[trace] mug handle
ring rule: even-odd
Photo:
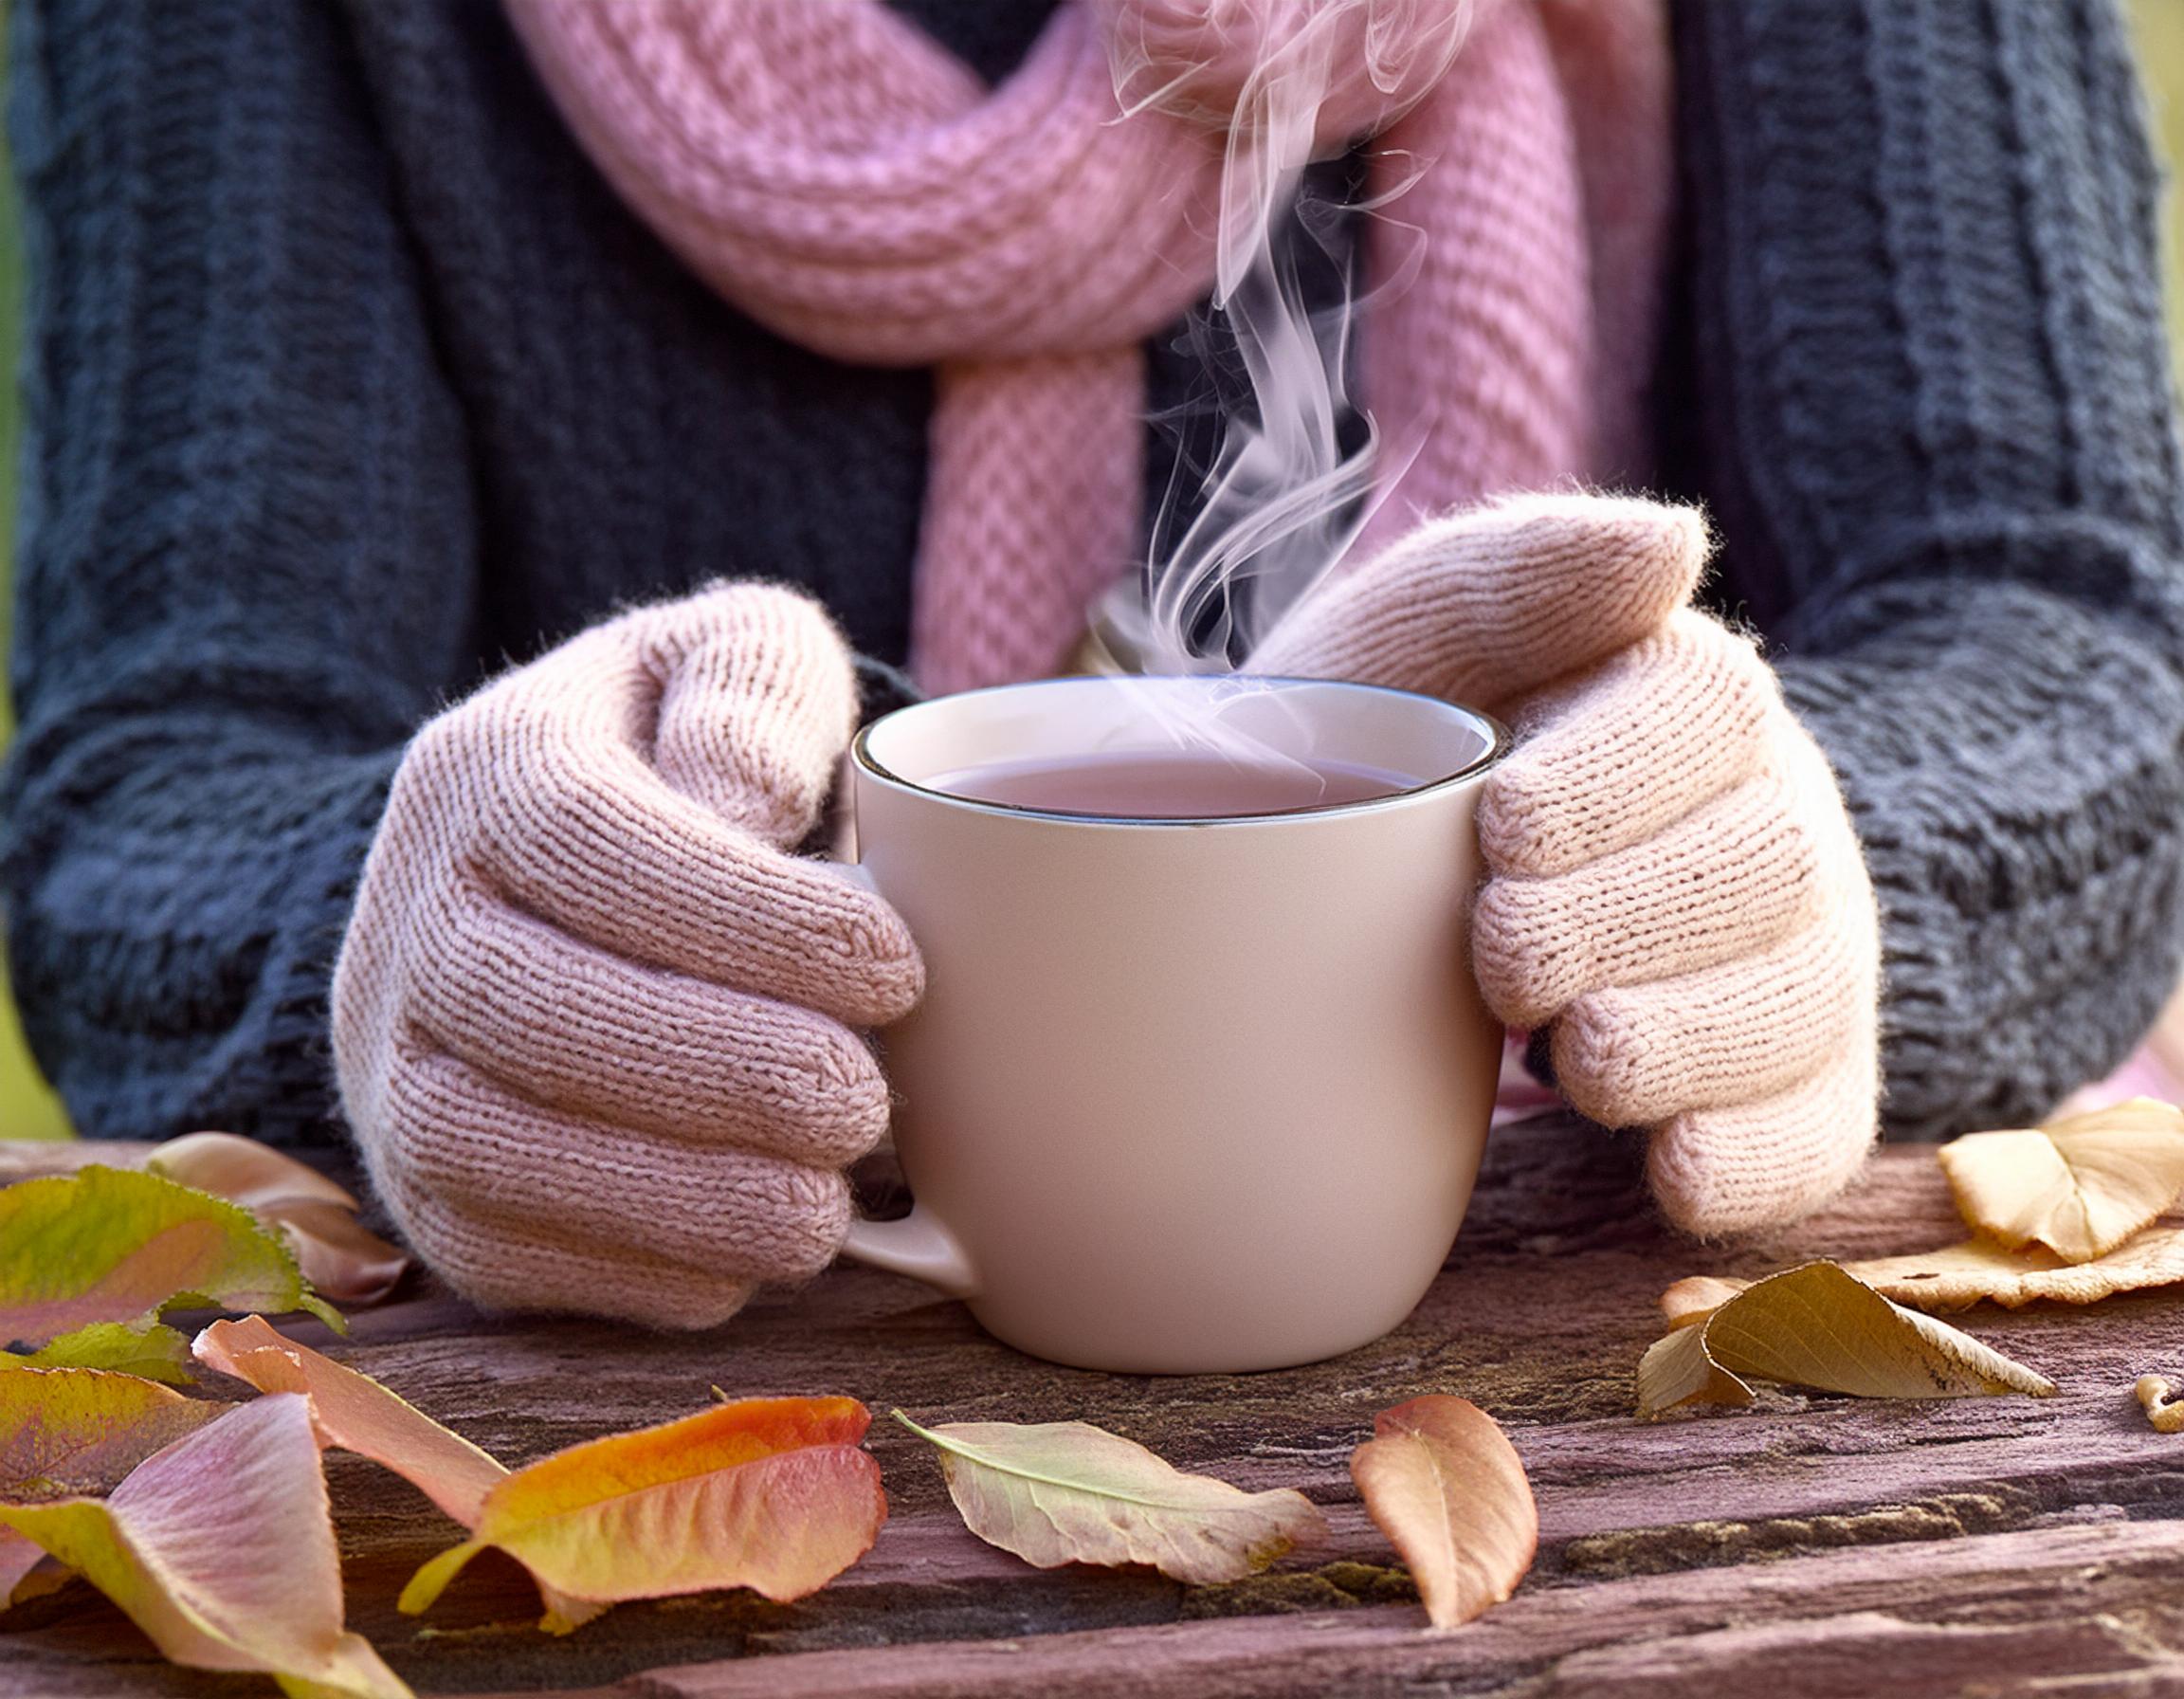
[[[883,1221],[861,1217],[852,1221],[840,1254],[873,1267],[918,1280],[955,1299],[975,1296],[980,1284],[965,1253],[954,1235],[924,1204],[915,1202],[908,1216]],[[857,862],[843,860],[834,864],[845,877],[877,893],[878,887],[868,871]]]

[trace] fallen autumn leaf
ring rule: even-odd
[[[484,1493],[472,1538],[421,1566],[401,1596],[400,1609],[412,1615],[427,1609],[473,1556],[491,1545],[516,1558],[570,1608],[549,1611],[544,1626],[562,1633],[614,1602],[744,1585],[777,1602],[799,1599],[826,1584],[869,1550],[887,1513],[877,1464],[860,1446],[871,1419],[864,1404],[846,1398],[749,1399],[726,1403],[679,1420],[573,1446],[509,1474]]]
[[[1988,1240],[1974,1239],[1928,1251],[1843,1264],[1844,1271],[1895,1302],[1931,1312],[1956,1311],[1986,1300],[2011,1309],[2040,1300],[2077,1305],[2091,1304],[2115,1294],[2184,1282],[2184,1228],[2164,1225],[2147,1228],[2091,1262],[2070,1264],[2043,1245],[2029,1244],[2013,1251]],[[1672,1328],[1701,1320],[1752,1283],[1729,1277],[1695,1276],[1675,1283],[1662,1294],[1660,1304]]]
[[[96,1322],[147,1324],[165,1309],[183,1303],[273,1313],[303,1308],[338,1329],[341,1318],[312,1292],[286,1247],[243,1208],[160,1177],[92,1165],[71,1175],[31,1179],[0,1190],[0,1338],[37,1345]]]
[[[2045,1245],[2068,1264],[2084,1263],[2102,1255],[2155,1220],[2184,1190],[2184,1111],[2148,1098],[2138,1098],[2028,1129],[1975,1133],[1942,1147],[1938,1154],[1967,1224],[2011,1249],[2034,1243]]]
[[[1647,1349],[1638,1370],[1638,1415],[1647,1420],[1689,1402],[1745,1404],[1753,1398],[1747,1378],[1863,1397],[1921,1398],[2019,1393],[2047,1397],[2056,1389],[2051,1381],[1938,1320],[1894,1304],[1832,1263],[1814,1262],[1755,1281],[1694,1323],[1676,1327]]]
[[[1538,1515],[1520,1460],[1498,1423],[1465,1398],[1427,1395],[1383,1412],[1374,1418],[1374,1438],[1357,1447],[1350,1467],[1368,1511],[1410,1568],[1432,1626],[1445,1629],[1465,1623],[1510,1597],[1530,1566],[1538,1547]]]
[[[425,1414],[375,1380],[284,1338],[260,1316],[214,1323],[199,1334],[192,1348],[201,1363],[267,1393],[291,1392],[306,1396],[320,1443],[359,1453],[403,1476],[466,1529],[478,1524],[485,1495],[510,1472],[490,1455]]]
[[[303,1398],[273,1395],[232,1409],[146,1459],[104,1499],[74,1497],[40,1504],[0,1503],[0,1523],[20,1532],[99,1586],[174,1663],[206,1670],[275,1673],[292,1694],[406,1699],[410,1692],[360,1636],[344,1631],[340,1573],[318,1452]]]
[[[144,1160],[145,1170],[237,1203],[282,1233],[310,1285],[335,1302],[363,1305],[386,1296],[410,1265],[405,1251],[356,1224],[357,1200],[341,1186],[282,1151],[228,1132],[201,1131],[172,1140],[150,1151]]]
[[[486,1494],[510,1472],[492,1456],[407,1402],[378,1381],[283,1337],[260,1316],[212,1323],[194,1342],[195,1356],[209,1368],[245,1381],[263,1392],[296,1392],[308,1398],[319,1443],[361,1454],[407,1479],[468,1531],[479,1525]],[[596,1617],[607,1605],[570,1599],[540,1580],[546,1621],[564,1631]]]
[[[110,1370],[172,1384],[188,1384],[193,1378],[189,1369],[189,1340],[176,1329],[158,1323],[134,1324],[99,1321],[57,1336],[28,1354],[0,1352],[0,1373],[9,1369],[67,1367]]]
[[[71,1368],[27,1368],[0,1378],[0,1501],[22,1504],[111,1491],[139,1462],[233,1406],[188,1398],[166,1388],[129,1375]],[[0,1531],[0,1609],[44,1552],[37,1543],[10,1529]]]
[[[1086,1423],[961,1423],[924,1428],[898,1410],[894,1418],[937,1447],[951,1497],[973,1533],[1043,1569],[1075,1562],[1103,1565],[1148,1563],[1174,1580],[1200,1585],[1232,1581],[1265,1567],[1292,1548],[1324,1536],[1325,1518],[1308,1499],[1291,1489],[1253,1493],[1210,1477],[1182,1473],[1143,1447]]]

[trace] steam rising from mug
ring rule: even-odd
[[[1103,614],[1108,630],[1142,671],[1174,673],[1225,670],[1250,649],[1271,623],[1338,565],[1372,513],[1371,495],[1393,485],[1383,466],[1416,445],[1387,443],[1369,423],[1361,445],[1343,448],[1350,333],[1360,303],[1346,291],[1338,306],[1316,317],[1305,305],[1295,266],[1277,235],[1283,220],[1311,235],[1313,222],[1299,196],[1306,165],[1391,122],[1447,72],[1472,22],[1470,0],[1099,0],[1114,13],[1108,33],[1119,97],[1127,114],[1154,107],[1225,130],[1213,302],[1234,335],[1251,401],[1229,417],[1196,514],[1163,556],[1159,522],[1138,595],[1111,597]],[[1399,272],[1377,286],[1400,290],[1410,280]],[[1164,498],[1163,521],[1179,494],[1173,484]],[[1182,740],[1206,740],[1177,726]]]

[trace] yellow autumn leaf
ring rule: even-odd
[[[293,1696],[407,1699],[410,1691],[362,1638],[344,1630],[340,1573],[318,1454],[304,1399],[274,1395],[229,1410],[144,1460],[106,1498],[72,1497],[46,1503],[0,1503],[0,1524],[26,1536],[100,1587],[174,1663],[206,1670],[271,1672]]]
[[[22,1504],[110,1491],[143,1459],[232,1407],[228,1404],[189,1399],[170,1389],[129,1375],[77,1368],[27,1368],[0,1377],[0,1501]],[[0,1528],[0,1608],[42,1555],[42,1548],[20,1533]]]
[[[1676,1327],[1647,1351],[1638,1370],[1639,1416],[1647,1419],[1688,1402],[1748,1404],[1752,1379],[1870,1398],[1926,1398],[2020,1393],[2047,1397],[2056,1389],[2051,1381],[1933,1317],[1897,1306],[1831,1263],[1814,1262],[1755,1281],[1692,1324]]]
[[[1520,1457],[1497,1423],[1467,1399],[1426,1395],[1377,1415],[1374,1438],[1356,1449],[1350,1469],[1370,1515],[1402,1557],[1418,1586],[1429,1620],[1435,1628],[1457,1627],[1509,1598],[1531,1565],[1538,1545],[1538,1515]]]
[[[793,1398],[729,1401],[680,1420],[573,1446],[506,1476],[484,1494],[472,1538],[422,1566],[401,1595],[400,1609],[412,1615],[427,1609],[472,1557],[489,1546],[506,1551],[583,1615],[550,1610],[544,1626],[564,1631],[612,1602],[745,1585],[777,1602],[815,1592],[868,1551],[887,1513],[877,1464],[861,1447],[871,1417],[863,1403],[845,1398]]]
[[[287,1154],[254,1141],[220,1131],[201,1131],[172,1140],[151,1150],[144,1159],[145,1170],[239,1204],[282,1233],[314,1288],[339,1303],[369,1304],[387,1295],[410,1265],[406,1252],[356,1224],[357,1201],[346,1189]]]
[[[1938,1154],[1967,1224],[2011,1249],[2037,1242],[2068,1263],[2084,1263],[2102,1255],[2155,1220],[2184,1190],[2184,1110],[2146,1098],[2056,1120],[2039,1128],[1970,1134],[1941,1148]]]
[[[2135,1395],[2155,1430],[2163,1434],[2184,1433],[2184,1402],[2172,1401],[2170,1383],[2161,1376],[2148,1375],[2140,1378],[2135,1385]]]
[[[1150,1564],[1173,1579],[1199,1585],[1231,1581],[1267,1566],[1294,1547],[1323,1537],[1326,1522],[1317,1507],[1293,1489],[1251,1493],[1210,1477],[1182,1473],[1140,1445],[1085,1423],[956,1423],[924,1428],[896,1410],[895,1419],[937,1447],[951,1496],[973,1533],[1043,1569],[1076,1562],[1101,1565]]]
[[[188,1339],[175,1329],[159,1323],[133,1324],[102,1321],[89,1324],[55,1337],[37,1350],[27,1353],[0,1352],[0,1370],[70,1367],[115,1371],[171,1384],[189,1384],[193,1378],[189,1369],[190,1350]]]
[[[96,1322],[145,1324],[179,1304],[275,1312],[302,1308],[339,1328],[341,1318],[312,1292],[287,1248],[242,1207],[154,1175],[91,1165],[72,1174],[28,1180],[0,1190],[0,1339],[38,1344]]]

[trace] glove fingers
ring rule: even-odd
[[[823,863],[786,855],[722,820],[706,806],[670,788],[629,751],[549,767],[547,776],[505,799],[482,870],[489,883],[519,905],[619,957],[810,1007],[854,1026],[884,1025],[908,1012],[922,989],[922,966],[905,923],[880,896]]]
[[[430,1197],[474,1213],[524,1219],[542,1238],[694,1264],[734,1280],[797,1279],[816,1273],[832,1259],[852,1218],[846,1183],[841,1174],[729,1146],[696,1143],[599,1124],[529,1102],[454,1056],[408,1041],[400,1045],[386,1102],[381,1169],[410,1197]]]
[[[1474,964],[1483,991],[1497,1015],[1515,1027],[1541,1027],[1590,991],[1681,976],[1768,948],[1818,919],[1824,887],[1811,833],[1795,818],[1783,779],[1762,773],[1647,841],[1551,878],[1529,879],[1495,873],[1479,898],[1472,922]]]
[[[689,976],[637,965],[592,948],[473,889],[455,904],[420,976],[418,1017],[446,1050],[541,1104],[582,1117],[661,1135],[715,1141],[816,1164],[838,1167],[868,1150],[887,1127],[888,1087],[867,1045],[849,1028],[810,1010],[737,992]]]
[[[403,1208],[407,1233],[443,1280],[461,1295],[486,1309],[604,1316],[655,1326],[692,1330],[717,1326],[736,1314],[757,1288],[754,1281],[624,1249],[597,1248],[541,1234],[517,1217],[484,1215],[431,1198],[418,1198]]]
[[[1708,547],[1703,520],[1695,510],[1631,499],[1566,495],[1513,497],[1420,525],[1364,566],[1295,608],[1250,657],[1253,672],[1336,678],[1392,685],[1491,708],[1598,661],[1654,632],[1697,586]]]
[[[1482,846],[1495,868],[1526,876],[1553,876],[1649,838],[1758,771],[1766,758],[1769,719],[1780,706],[1773,676],[1753,647],[1712,619],[1686,609],[1672,616],[1665,630],[1610,659],[1585,679],[1536,703],[1523,718],[1539,725],[1484,781],[1478,813]]]
[[[1650,1125],[1678,1113],[1751,1103],[1780,1095],[1840,1061],[1874,995],[1871,971],[1860,972],[1864,951],[1856,927],[1831,923],[1806,929],[1773,950],[1675,977],[1599,990],[1578,998],[1554,1023],[1553,1051],[1556,1082],[1578,1110],[1608,1126]]]
[[[1877,1127],[1877,1051],[1869,1020],[1834,1065],[1789,1090],[1751,1104],[1679,1114],[1654,1134],[1648,1154],[1648,1177],[1662,1211],[1674,1225],[1696,1235],[1715,1236],[1752,1231],[1795,1220],[1833,1196],[1857,1173],[1875,1139]]]
[[[655,612],[644,633],[646,657],[660,683],[653,760],[665,782],[775,847],[792,849],[815,827],[855,723],[858,693],[847,650],[825,613],[808,598],[774,585],[735,584]]]

